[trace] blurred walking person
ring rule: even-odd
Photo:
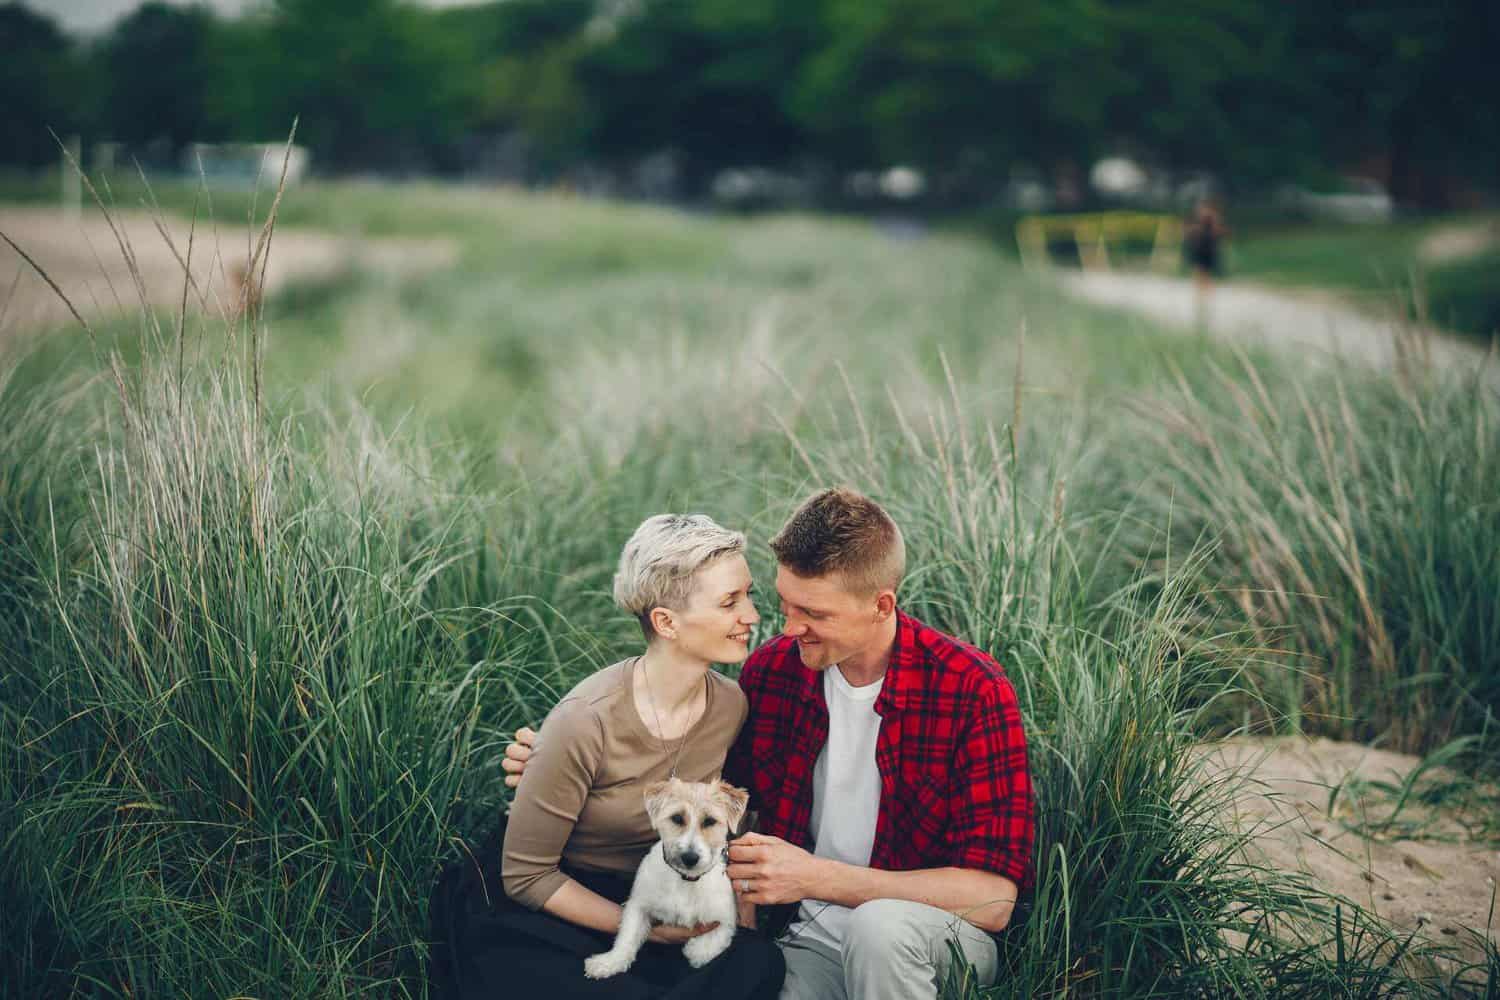
[[[1215,199],[1205,197],[1197,201],[1184,233],[1187,259],[1193,272],[1195,288],[1195,319],[1199,329],[1207,329],[1208,310],[1215,279],[1222,274],[1222,244],[1229,234],[1229,230],[1223,219],[1222,211]]]

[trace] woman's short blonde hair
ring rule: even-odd
[[[694,576],[701,568],[726,555],[743,552],[746,542],[745,534],[724,528],[704,514],[660,514],[648,518],[639,526],[623,549],[614,581],[613,592],[616,605],[637,617],[647,638],[655,636],[650,619],[651,611],[659,606],[681,611],[692,595]]]

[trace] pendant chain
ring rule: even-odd
[[[669,754],[668,745],[664,736],[664,730],[657,707],[650,681],[649,672],[644,663],[640,664],[644,683],[647,689],[648,699],[657,727],[656,735],[665,756]],[[677,768],[688,734],[685,729],[678,741],[676,753],[673,757],[668,778],[675,779],[677,775]]]

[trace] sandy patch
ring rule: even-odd
[[[114,313],[138,310],[142,302],[175,310],[182,306],[191,220],[172,216],[158,217],[143,211],[112,211],[113,229],[102,213],[93,209],[70,223],[56,207],[0,206],[0,230],[24,250],[54,281],[89,323]],[[261,296],[270,298],[293,282],[334,278],[356,270],[399,277],[448,266],[458,259],[457,244],[447,239],[378,239],[278,226],[272,239]],[[189,307],[223,317],[238,311],[248,261],[259,230],[251,234],[244,223],[216,225],[201,220],[192,236]],[[0,336],[34,332],[70,322],[72,314],[51,288],[9,245],[0,240]],[[122,239],[135,263],[134,275],[121,244]]]
[[[1482,953],[1470,930],[1495,939],[1500,927],[1500,902],[1493,923],[1489,912],[1500,874],[1500,790],[1439,770],[1419,776],[1402,802],[1402,788],[1421,762],[1418,757],[1323,739],[1229,740],[1204,747],[1210,769],[1233,769],[1249,776],[1232,818],[1240,830],[1259,830],[1252,843],[1253,860],[1281,870],[1306,872],[1330,890],[1373,911],[1399,928],[1455,948],[1472,960]]]
[[[1418,246],[1418,256],[1425,264],[1440,264],[1459,260],[1479,254],[1500,242],[1500,219],[1481,222],[1443,226],[1426,235]]]

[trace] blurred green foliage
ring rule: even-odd
[[[971,202],[992,193],[1018,163],[1059,176],[1103,153],[1125,149],[1171,171],[1207,170],[1241,186],[1314,176],[1331,164],[1381,163],[1399,200],[1433,207],[1453,201],[1455,184],[1489,186],[1500,173],[1500,110],[1489,73],[1500,17],[1486,0],[1303,4],[1146,0],[877,0],[640,0],[509,0],[442,10],[393,0],[278,0],[231,21],[205,8],[146,3],[100,39],[67,41],[46,17],[14,4],[0,7],[0,98],[9,110],[0,161],[33,166],[48,159],[47,126],[138,146],[156,139],[175,156],[190,139],[277,140],[295,115],[320,167],[335,170],[458,171],[487,139],[521,135],[537,170],[578,163],[617,163],[667,148],[678,154],[686,180],[699,188],[722,166],[841,167],[910,163],[941,175],[940,195]]]
[[[6,109],[0,117],[0,159],[9,164],[30,167],[56,160],[57,146],[46,130],[50,127],[64,134],[75,130],[82,117],[78,105],[77,56],[55,23],[16,4],[0,5],[0,105]]]

